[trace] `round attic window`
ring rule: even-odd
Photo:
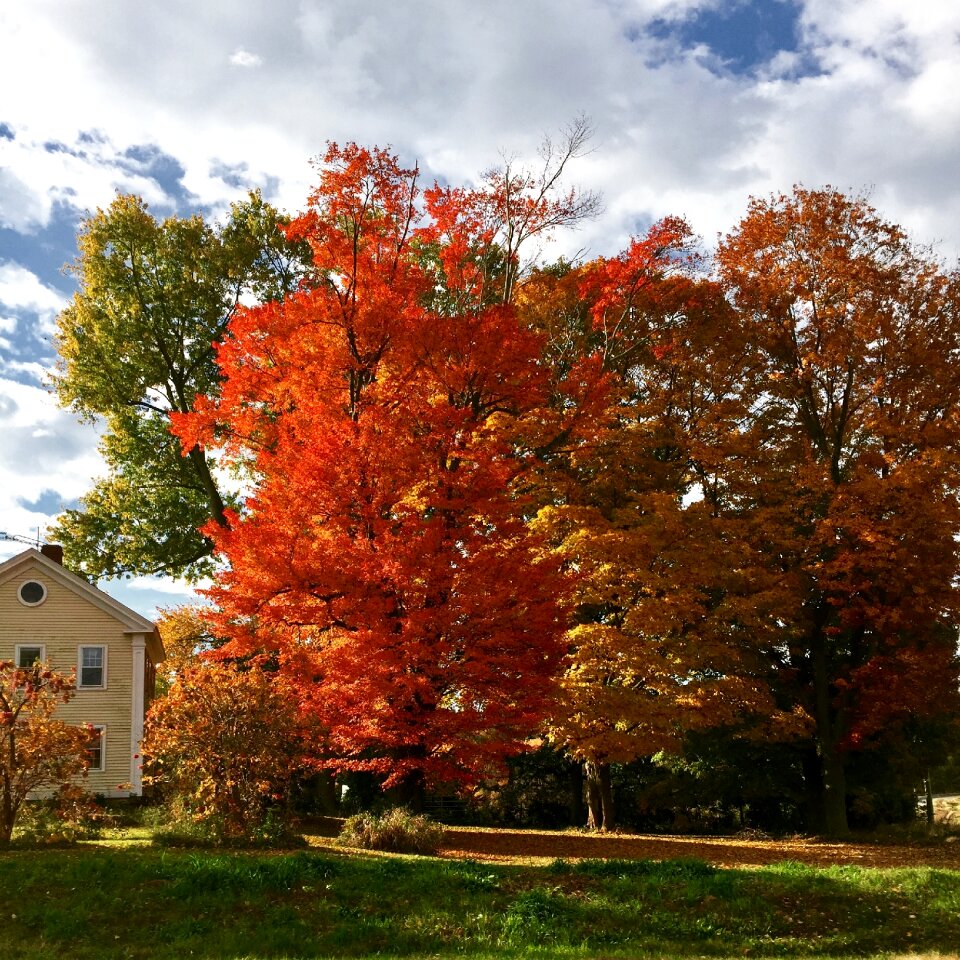
[[[46,598],[47,591],[44,585],[32,579],[21,584],[18,595],[21,602],[28,606],[36,606],[42,603]]]

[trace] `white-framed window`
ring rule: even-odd
[[[31,607],[38,606],[43,603],[47,595],[47,591],[45,585],[36,580],[27,580],[22,583],[18,589],[17,595],[19,600],[23,605]]]
[[[77,689],[104,689],[107,684],[107,649],[105,645],[82,645],[78,647],[77,672]]]
[[[106,758],[106,726],[101,724],[91,724],[94,734],[87,748],[87,752],[89,763],[88,772],[101,772],[105,770]]]
[[[41,644],[17,644],[15,647],[15,662],[18,669],[31,669],[36,663],[45,661],[45,646]]]

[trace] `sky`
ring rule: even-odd
[[[200,212],[214,220],[251,187],[290,213],[301,209],[327,141],[390,145],[405,163],[418,162],[425,179],[469,184],[505,157],[533,160],[540,142],[583,114],[593,125],[592,151],[571,169],[571,181],[604,194],[604,214],[547,251],[587,257],[615,253],[664,214],[684,215],[709,247],[743,217],[748,197],[826,185],[869,196],[878,210],[954,267],[960,248],[960,5],[954,0],[402,0],[229,0],[163,0],[6,0],[0,7],[0,531],[32,537],[82,496],[102,469],[97,428],[58,408],[46,384],[57,359],[51,339],[56,315],[74,293],[73,279],[61,269],[76,256],[75,234],[84,215],[109,204],[117,191],[140,194],[157,216]],[[190,598],[189,588],[173,581],[139,578],[100,586],[146,616]],[[0,540],[0,561],[23,547]]]

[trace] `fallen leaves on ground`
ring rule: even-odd
[[[828,841],[811,838],[774,839],[730,836],[713,837],[677,835],[591,834],[571,832],[463,827],[447,827],[441,856],[508,863],[529,862],[547,862],[557,859],[647,859],[659,860],[693,858],[724,867],[760,866],[787,860],[820,866],[851,865],[870,867],[909,867],[926,866],[960,870],[960,842],[932,844],[890,844]]]

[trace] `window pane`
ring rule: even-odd
[[[17,667],[23,669],[30,669],[37,661],[42,660],[42,647],[37,646],[35,647],[20,646],[18,652]]]
[[[101,769],[103,765],[103,738],[104,732],[102,728],[94,728],[96,737],[87,748],[90,770],[97,770]]]
[[[80,671],[79,686],[83,687],[92,686],[102,686],[104,678],[104,648],[99,646],[93,647],[82,647],[80,653]]]

